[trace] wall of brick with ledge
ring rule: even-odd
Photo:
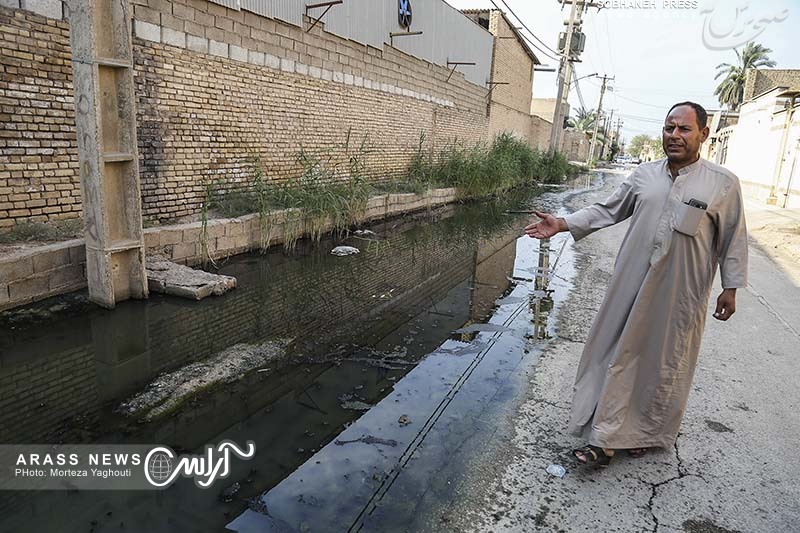
[[[26,250],[0,258],[0,311],[86,288],[85,251],[83,238]],[[206,227],[208,253],[214,260],[258,249],[261,243],[261,225],[258,213],[236,218],[209,220]],[[148,253],[159,253],[178,263],[194,266],[202,262],[203,246],[201,240],[202,222],[150,228],[143,232]],[[388,194],[369,198],[361,223],[454,202],[457,198],[456,189],[436,189],[424,194]],[[288,211],[279,211],[274,213],[269,236],[270,245],[281,244],[283,240],[283,225]]]

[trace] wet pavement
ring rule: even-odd
[[[263,516],[262,493],[277,495],[325,457],[330,479],[341,495],[351,492],[333,465],[345,455],[365,467],[381,457],[380,471],[370,470],[367,501],[340,506],[363,524],[402,505],[420,481],[406,477],[396,461],[419,463],[424,455],[431,465],[447,459],[447,446],[431,445],[454,431],[445,421],[472,420],[463,432],[480,431],[496,399],[513,397],[518,365],[535,362],[534,340],[546,336],[550,296],[536,280],[539,258],[529,239],[518,240],[527,216],[508,212],[528,208],[535,197],[539,208],[555,197],[530,190],[513,198],[456,206],[386,221],[370,227],[375,236],[330,239],[317,246],[301,242],[294,254],[276,251],[230,258],[219,272],[237,277],[240,287],[222,297],[192,303],[158,294],[143,302],[125,302],[112,312],[94,308],[80,292],[0,315],[0,391],[0,441],[7,443],[159,443],[187,452],[224,439],[257,442],[256,458],[236,464],[228,482],[202,492],[186,479],[161,492],[36,492],[0,494],[0,531],[218,531],[248,508]],[[284,352],[211,388],[187,396],[148,420],[119,412],[119,408],[163,374],[181,372],[236,346],[274,342],[287,343]],[[319,524],[311,513],[299,509],[281,520]],[[333,257],[328,251],[341,244],[359,247],[360,255]],[[478,332],[487,321],[501,329]],[[398,529],[406,519],[397,514]]]

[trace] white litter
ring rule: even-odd
[[[356,254],[360,253],[360,250],[354,247],[348,246],[338,246],[331,250],[331,254],[337,256],[347,256]]]
[[[554,476],[559,478],[563,478],[566,474],[566,470],[563,466],[559,465],[552,464],[546,467],[546,471],[550,474]]]

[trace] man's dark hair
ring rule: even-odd
[[[669,110],[667,116],[677,107],[684,106],[688,106],[694,109],[696,114],[697,122],[698,126],[701,130],[706,127],[708,115],[706,110],[699,104],[689,101],[685,101],[674,104]]]

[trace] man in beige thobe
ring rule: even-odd
[[[718,298],[714,318],[725,321],[734,313],[736,288],[746,287],[748,254],[746,230],[740,187],[737,177],[724,168],[699,158],[699,148],[708,136],[707,116],[702,107],[687,101],[673,107],[666,118],[661,141],[668,158],[640,165],[608,199],[560,219],[546,213],[537,213],[543,220],[526,228],[528,236],[545,239],[561,231],[569,231],[577,242],[595,231],[631,218],[630,224],[621,246],[607,293],[588,336],[576,378],[569,430],[586,438],[590,446],[574,451],[578,461],[607,465],[615,450],[626,449],[642,453],[649,447],[668,447],[674,444],[687,401],[700,346],[713,279],[719,264],[723,290]]]

